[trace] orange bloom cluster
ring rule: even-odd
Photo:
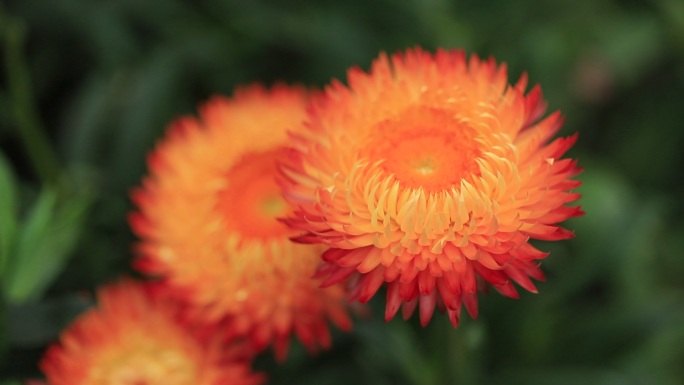
[[[368,302],[385,285],[387,321],[401,309],[405,320],[418,308],[421,325],[428,324],[436,308],[447,312],[453,326],[458,326],[462,304],[476,318],[478,291],[491,286],[505,296],[517,298],[516,284],[532,293],[537,290],[531,279],[544,280],[539,261],[549,255],[530,244],[531,240],[562,240],[574,235],[558,223],[583,213],[578,206],[571,206],[580,196],[572,190],[581,183],[573,179],[580,171],[574,159],[562,158],[577,136],[553,139],[563,121],[558,111],[543,118],[545,105],[538,85],[528,92],[526,75],[510,86],[506,66],[457,51],[438,50],[434,55],[417,48],[389,57],[382,54],[367,72],[354,68],[348,72],[348,85],[335,81],[322,94],[280,84],[269,89],[256,85],[238,89],[232,98],[215,97],[201,107],[198,116],[177,119],[148,158],[149,174],[131,195],[137,210],[130,215],[130,225],[139,237],[135,267],[158,280],[153,286],[124,281],[100,290],[98,307],[83,314],[46,353],[41,365],[50,385],[162,384],[175,385],[259,384],[264,378],[250,371],[249,362],[257,352],[271,346],[280,360],[285,358],[293,334],[311,351],[331,346],[329,322],[346,331],[351,328],[347,301]]]
[[[299,234],[276,219],[290,214],[290,209],[282,197],[276,181],[277,170],[276,163],[286,157],[287,131],[301,131],[310,95],[305,89],[277,85],[269,90],[257,85],[237,90],[233,98],[216,97],[201,107],[199,119],[192,117],[182,118],[173,123],[168,133],[149,158],[150,175],[132,195],[139,211],[131,215],[130,224],[140,237],[138,267],[144,272],[161,277],[169,292],[191,305],[195,313],[205,321],[223,322],[226,336],[247,335],[259,351],[272,343],[278,358],[284,359],[293,332],[311,350],[331,345],[327,319],[346,331],[352,326],[346,310],[345,292],[339,284],[322,290],[320,279],[313,279],[323,250],[321,246],[295,244],[288,239]]]
[[[243,347],[201,337],[201,331],[180,320],[177,304],[153,296],[147,287],[127,280],[100,289],[98,296],[98,307],[83,314],[62,334],[60,343],[49,347],[40,365],[50,385],[114,385],[135,384],[158,385],[220,385],[224,384],[255,385],[263,382],[263,376],[251,372]]]
[[[366,303],[384,283],[387,287],[386,320],[392,319],[401,307],[407,319],[418,306],[421,324],[427,325],[436,307],[447,311],[454,327],[458,324],[462,303],[474,318],[477,314],[477,291],[488,283],[505,296],[518,297],[513,281],[528,291],[537,292],[530,278],[544,280],[538,261],[548,255],[530,244],[530,239],[559,240],[573,236],[557,223],[582,213],[578,207],[567,206],[580,196],[570,190],[581,184],[571,178],[581,172],[574,160],[561,158],[574,143],[576,136],[549,141],[563,124],[559,112],[542,119],[545,107],[538,85],[526,94],[527,80],[525,75],[514,85],[508,85],[506,66],[474,56],[467,58],[462,51],[438,50],[434,55],[417,48],[389,57],[383,54],[373,64],[369,74],[355,68],[348,72],[348,87],[335,81],[312,106],[307,123],[308,131],[294,135],[292,158],[283,163],[285,197],[296,209],[286,222],[291,228],[307,233],[297,238],[298,242],[330,247],[323,255],[325,264],[318,272],[328,286],[345,280],[353,287],[352,298]]]

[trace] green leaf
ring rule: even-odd
[[[4,156],[0,151],[0,279],[5,280],[5,276],[10,257],[16,231],[17,221],[17,191],[16,182],[11,168]]]
[[[22,226],[16,247],[16,259],[13,263],[7,282],[6,292],[9,301],[19,303],[38,298],[61,271],[68,258],[72,253],[83,227],[86,213],[91,201],[89,197],[81,195],[74,196],[58,205],[57,194],[54,190],[48,188],[42,192]]]
[[[21,300],[24,296],[22,287],[31,286],[31,280],[25,271],[30,269],[34,264],[34,259],[39,258],[32,248],[36,247],[44,242],[41,238],[47,231],[48,226],[56,204],[56,192],[50,189],[46,189],[40,195],[37,201],[32,208],[26,220],[21,227],[14,255],[8,270],[8,275],[6,281],[6,294],[11,301],[21,302]]]

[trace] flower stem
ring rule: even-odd
[[[5,43],[5,51],[7,78],[10,102],[14,115],[15,123],[29,159],[42,182],[48,184],[54,184],[58,181],[60,174],[58,159],[39,120],[33,99],[30,75],[24,59],[23,50],[26,33],[26,28],[23,22],[6,15],[0,8],[0,25],[4,25],[3,32]]]
[[[479,325],[464,320],[466,324],[460,326],[458,330],[453,330],[449,324],[448,341],[449,356],[448,375],[450,383],[467,384],[474,384],[481,383],[482,377],[482,335],[483,331]]]

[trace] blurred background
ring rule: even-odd
[[[334,349],[311,358],[296,343],[285,365],[277,366],[269,356],[260,357],[255,366],[269,375],[271,384],[674,384],[684,384],[684,36],[684,0],[449,1],[445,0],[310,1],[168,0],[6,0],[0,7],[0,306],[0,385],[16,385],[23,379],[41,377],[36,366],[44,349],[70,321],[92,303],[92,289],[129,271],[132,237],[124,216],[132,207],[127,195],[145,172],[145,156],[175,116],[194,113],[197,105],[213,94],[231,94],[234,86],[259,80],[268,84],[280,80],[322,87],[332,78],[344,79],[348,66],[367,68],[380,51],[392,52],[417,45],[430,49],[454,46],[508,63],[511,80],[528,71],[532,83],[541,83],[550,111],[561,110],[567,118],[562,135],[580,132],[579,143],[568,153],[584,167],[581,203],[587,214],[566,224],[577,233],[574,240],[538,245],[552,254],[542,263],[548,278],[536,296],[525,292],[517,302],[494,294],[480,296],[480,317],[475,322],[465,316],[459,329],[451,329],[446,316],[435,316],[429,326],[421,329],[417,320],[382,322],[384,299],[380,294],[372,301],[373,318],[357,321],[352,335],[335,334]]]

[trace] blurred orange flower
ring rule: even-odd
[[[153,297],[146,287],[128,280],[99,289],[98,298],[98,307],[88,311],[77,319],[62,335],[59,343],[48,348],[40,365],[50,385],[111,385],[138,384],[155,385],[205,385],[234,384],[250,385],[263,383],[263,376],[252,373],[240,345],[225,345],[217,340],[202,339],[191,327],[178,319],[178,305],[167,300]]]
[[[141,240],[137,265],[144,272],[162,277],[168,289],[195,307],[197,315],[207,320],[219,322],[228,319],[226,335],[248,335],[259,351],[272,343],[279,360],[285,358],[292,332],[296,334],[305,346],[312,350],[331,345],[327,318],[346,331],[352,326],[346,308],[345,293],[341,285],[320,289],[321,280],[312,278],[320,262],[321,246],[295,244],[288,239],[298,234],[276,219],[290,213],[276,182],[276,162],[286,156],[287,130],[299,131],[305,117],[309,94],[304,89],[279,85],[269,89],[254,85],[236,91],[234,98],[215,97],[201,108],[199,119],[188,117],[177,120],[149,158],[150,175],[132,195],[139,211],[130,216],[131,225]]]
[[[294,136],[292,157],[283,164],[285,197],[296,210],[286,221],[293,229],[307,232],[296,241],[330,246],[323,256],[326,264],[318,271],[328,285],[347,280],[354,289],[351,296],[365,303],[387,282],[386,320],[392,319],[401,306],[407,319],[418,306],[421,324],[427,325],[436,307],[447,310],[452,324],[457,327],[462,302],[473,317],[477,316],[477,290],[489,283],[506,297],[518,297],[513,281],[528,291],[537,292],[530,278],[544,280],[538,261],[548,255],[529,244],[530,239],[557,240],[573,236],[557,223],[582,213],[578,207],[566,206],[580,196],[570,191],[581,183],[570,179],[581,171],[574,160],[560,158],[576,141],[576,136],[549,141],[563,123],[558,111],[541,120],[545,107],[538,85],[525,95],[527,79],[524,75],[513,87],[508,84],[506,66],[472,56],[468,59],[462,51],[438,50],[434,55],[417,48],[390,57],[382,54],[367,73],[355,68],[348,72],[348,87],[335,81],[312,107],[306,132]]]

